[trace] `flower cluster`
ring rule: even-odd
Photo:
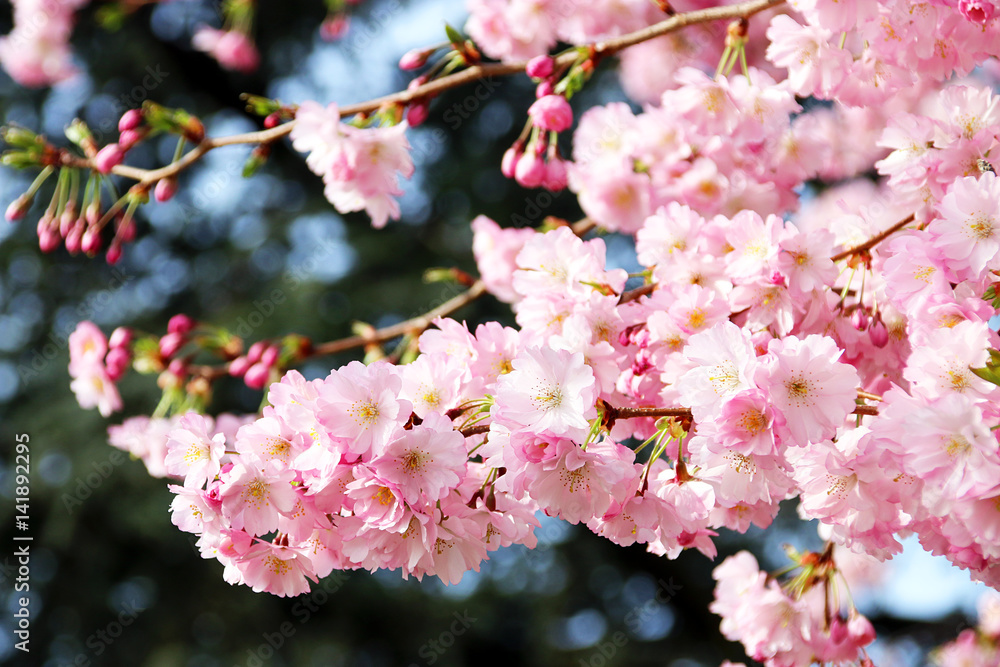
[[[341,122],[339,110],[335,104],[324,107],[313,102],[305,102],[299,107],[291,137],[296,150],[308,153],[306,161],[312,171],[323,178],[326,198],[342,213],[363,210],[370,216],[374,227],[382,228],[389,218],[398,218],[400,211],[398,202],[393,198],[403,193],[399,188],[398,174],[409,178],[413,171],[406,134],[407,122],[385,127],[360,128]]]
[[[87,0],[13,0],[14,12],[14,30],[0,39],[0,64],[13,79],[22,85],[32,87],[44,87],[64,80],[74,75],[78,71],[73,64],[69,43],[76,11],[87,4]]]
[[[829,554],[806,554],[802,556],[802,572],[784,587],[760,570],[756,560],[749,552],[742,551],[726,560],[714,570],[713,575],[718,582],[710,609],[722,617],[721,630],[728,639],[741,641],[749,656],[769,667],[790,665],[831,664],[856,664],[865,658],[864,648],[875,639],[875,631],[870,622],[852,606],[846,615],[842,614],[838,604],[830,608],[830,589],[836,590],[833,579],[838,572]]]

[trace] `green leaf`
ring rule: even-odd
[[[447,23],[445,23],[445,29],[448,40],[458,48],[462,44],[464,43],[465,39],[463,35]]]

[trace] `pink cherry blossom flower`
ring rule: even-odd
[[[467,456],[464,436],[453,428],[451,421],[439,414],[433,412],[426,415],[423,423],[409,430],[401,431],[370,464],[378,476],[396,486],[404,500],[414,505],[422,498],[430,502],[438,501],[458,485],[465,475]]]
[[[564,96],[552,94],[544,96],[535,101],[528,110],[528,114],[536,126],[546,131],[561,132],[568,129],[572,125],[573,115],[572,109]]]
[[[410,147],[405,135],[407,123],[386,127],[358,128],[340,122],[340,112],[334,103],[325,108],[314,102],[308,101],[301,104],[296,115],[296,123],[290,134],[294,147],[301,152],[309,152],[306,161],[312,171],[324,179],[326,198],[342,213],[365,210],[371,218],[373,227],[382,228],[390,217],[397,219],[400,213],[399,204],[393,197],[403,194],[399,188],[398,174],[408,178],[413,174],[413,165],[409,153]]]
[[[280,468],[273,462],[261,468],[241,460],[236,462],[231,470],[223,475],[220,489],[223,515],[231,527],[244,530],[252,535],[263,535],[278,528],[278,513],[290,513],[295,505],[296,495],[291,484],[294,478],[294,471]]]
[[[316,580],[316,576],[303,548],[275,544],[267,542],[258,542],[251,549],[236,560],[236,566],[242,575],[243,583],[251,587],[254,592],[267,592],[282,597],[294,597],[309,591],[309,579]]]
[[[208,53],[220,63],[224,68],[245,73],[251,73],[257,70],[260,64],[260,55],[251,38],[244,32],[237,30],[220,30],[206,26],[202,26],[197,29],[192,39],[192,43],[195,49]]]
[[[498,379],[493,414],[495,420],[512,428],[522,428],[538,434],[545,433],[578,437],[585,435],[589,427],[588,420],[595,415],[595,382],[593,371],[584,362],[583,355],[545,347],[538,348],[528,347],[512,361],[513,370]]]
[[[842,353],[832,338],[811,334],[803,339],[793,336],[772,340],[768,347],[768,358],[756,377],[758,384],[768,395],[785,420],[785,426],[791,438],[790,445],[799,446],[829,438],[854,409],[859,379],[857,372],[852,366],[839,361]]]
[[[355,456],[369,456],[380,452],[396,430],[402,427],[409,417],[411,410],[409,402],[397,399],[402,384],[397,368],[383,362],[375,363],[368,366],[356,361],[331,373],[319,388],[318,406],[320,423],[326,428],[340,449]]]
[[[167,452],[164,462],[168,472],[175,476],[184,478],[184,486],[190,488],[198,488],[215,479],[221,468],[221,460],[225,452],[226,444],[226,436],[221,433],[214,433],[212,420],[193,411],[181,416],[176,426],[169,433],[166,444]]]
[[[969,277],[977,277],[986,269],[1000,268],[996,255],[1000,249],[1000,180],[990,171],[976,178],[968,177],[958,179],[941,201],[938,210],[941,217],[931,223],[927,230],[937,236],[936,243],[956,271],[968,271]]]
[[[512,277],[516,268],[516,257],[528,239],[532,238],[537,232],[529,228],[522,229],[512,228],[501,229],[497,223],[485,216],[479,215],[471,223],[474,234],[473,241],[473,251],[480,276],[490,293],[502,301],[512,303],[519,298],[512,285]]]

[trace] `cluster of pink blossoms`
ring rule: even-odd
[[[399,204],[394,198],[400,194],[398,175],[408,178],[413,174],[413,166],[405,133],[408,125],[404,122],[393,126],[361,128],[341,122],[339,110],[334,103],[325,108],[314,102],[305,102],[299,107],[291,137],[296,150],[309,153],[305,161],[312,171],[323,178],[326,197],[340,213],[363,210],[372,218],[372,226],[382,228],[389,218],[399,218]]]
[[[22,85],[32,87],[43,87],[65,80],[76,73],[69,44],[76,11],[86,4],[89,0],[13,0],[14,12],[14,30],[0,39],[0,64],[14,80]]]
[[[749,552],[743,551],[725,560],[712,573],[718,583],[710,610],[722,616],[721,631],[728,639],[742,642],[749,656],[769,667],[792,667],[816,663],[829,664],[870,664],[863,649],[875,639],[875,631],[868,619],[852,607],[846,617],[837,609],[829,609],[827,586],[832,586],[833,571],[821,573],[822,583],[808,588],[803,594],[791,592],[760,570],[756,560]]]
[[[1000,387],[975,371],[994,363],[1000,338],[989,325],[1000,266],[1000,185],[990,161],[1000,139],[1000,103],[985,84],[964,76],[999,44],[994,5],[986,0],[918,3],[866,0],[798,0],[766,28],[768,68],[712,78],[695,67],[676,67],[658,103],[637,114],[620,102],[592,109],[580,117],[570,164],[558,157],[553,136],[573,124],[566,98],[548,89],[551,59],[531,61],[541,93],[530,112],[535,140],[506,170],[523,184],[550,187],[548,169],[566,169],[568,184],[592,222],[633,239],[646,286],[626,293],[627,272],[608,266],[602,239],[582,240],[569,229],[503,229],[485,216],[473,220],[473,249],[484,285],[513,308],[518,328],[441,319],[419,337],[419,356],[409,364],[352,363],[311,382],[293,370],[270,386],[263,416],[235,426],[190,413],[167,422],[132,423],[112,435],[124,447],[129,433],[146,433],[147,466],[177,479],[172,519],[181,529],[197,534],[202,553],[224,563],[226,580],[281,595],[297,595],[335,568],[400,569],[403,575],[457,581],[502,545],[533,545],[537,511],[582,525],[620,545],[643,544],[654,553],[675,557],[687,547],[714,558],[717,530],[769,526],[783,501],[797,497],[800,516],[818,520],[832,544],[885,561],[897,553],[906,534],[995,588],[1000,588]],[[719,565],[716,610],[725,636],[743,643],[751,657],[774,667],[860,663],[874,633],[863,615],[828,607],[820,586],[780,587],[744,552]],[[338,108],[305,102],[290,136],[340,212],[366,210],[377,228],[398,215],[399,176],[412,173],[404,125],[362,128],[341,122]],[[538,57],[560,39],[578,43],[635,29],[661,17],[649,2],[565,3],[555,0],[477,0],[468,27],[485,53],[501,58]],[[111,410],[115,363],[99,332],[84,328],[70,366],[82,405]],[[262,386],[272,371],[263,349],[246,357],[245,380]],[[949,651],[969,656],[981,638],[963,635]],[[806,96],[832,100],[829,108],[798,104]]]

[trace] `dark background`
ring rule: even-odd
[[[741,647],[720,637],[717,618],[708,612],[714,564],[695,552],[669,562],[638,547],[622,549],[582,528],[546,519],[537,550],[504,549],[456,586],[401,580],[398,572],[336,572],[306,597],[282,599],[224,583],[220,563],[200,559],[191,537],[170,525],[166,484],[106,444],[107,425],[154,410],[159,394],[151,377],[131,374],[120,385],[127,408],[109,420],[79,408],[68,386],[66,338],[80,319],[92,319],[107,333],[120,324],[160,333],[174,312],[233,328],[255,311],[268,314],[267,296],[279,289],[285,298],[250,336],[251,341],[297,331],[320,342],[348,335],[354,319],[383,326],[422,313],[458,292],[458,288],[419,280],[426,268],[454,265],[474,273],[468,222],[482,212],[504,225],[538,223],[548,214],[573,220],[581,215],[573,197],[523,190],[499,174],[499,157],[518,133],[533,88],[522,77],[453,91],[434,101],[427,126],[410,133],[418,169],[403,199],[403,219],[375,232],[362,215],[338,215],[322,196],[322,185],[286,141],[277,146],[268,165],[249,182],[238,176],[249,147],[221,148],[181,177],[181,193],[169,204],[149,204],[140,214],[140,236],[114,269],[98,259],[39,253],[33,224],[47,202],[43,194],[25,221],[0,228],[0,451],[12,452],[15,433],[28,433],[31,441],[31,654],[13,650],[10,613],[0,618],[0,661],[51,666],[74,664],[210,667],[236,665],[664,665],[690,667],[744,659]],[[345,39],[330,45],[317,37],[324,10],[319,1],[261,2],[256,31],[264,66],[253,76],[230,73],[188,45],[195,24],[219,21],[210,2],[174,2],[138,11],[118,33],[95,28],[92,7],[83,10],[72,42],[83,74],[50,90],[25,91],[0,72],[0,109],[5,123],[18,122],[62,143],[62,127],[81,116],[109,143],[120,113],[149,99],[198,114],[214,136],[256,129],[259,121],[245,113],[237,96],[246,91],[287,100],[351,103],[405,87],[408,79],[394,67],[402,52],[442,40],[442,18],[461,26],[464,12],[457,2],[365,1]],[[868,607],[883,637],[880,666],[922,664],[922,652],[968,624],[953,604],[922,624],[883,614],[877,600]],[[815,526],[798,523],[791,502],[768,535],[720,535],[720,558],[749,544],[771,570],[783,565],[782,542],[816,549]],[[12,556],[13,455],[0,459],[0,588],[6,609],[14,609]],[[212,410],[255,411],[261,396],[236,381],[222,380]],[[607,66],[574,104],[577,110],[623,97]],[[486,297],[456,315],[474,325],[489,318],[512,323],[507,307]],[[151,167],[169,160],[174,144],[155,141],[130,155],[128,163]],[[21,194],[34,175],[4,169],[0,171],[0,207]],[[629,241],[609,236],[609,260],[629,267]],[[310,361],[302,371],[315,378],[355,356]],[[152,70],[163,78],[148,89],[136,85]],[[0,31],[10,30],[7,5],[0,12]]]

